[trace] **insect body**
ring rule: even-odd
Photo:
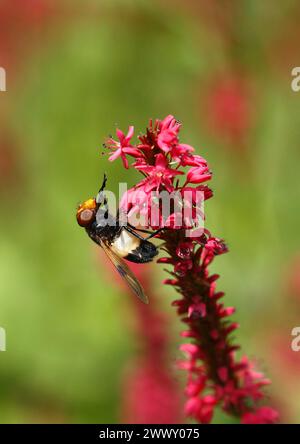
[[[79,225],[85,228],[87,233],[92,240],[102,247],[108,257],[114,265],[121,276],[126,281],[137,297],[145,303],[148,303],[148,299],[144,292],[143,288],[125,262],[124,259],[136,263],[144,263],[152,261],[158,253],[156,246],[138,234],[135,228],[128,224],[122,225],[119,219],[119,215],[115,218],[109,213],[107,201],[104,194],[104,190],[106,183],[106,176],[104,176],[103,183],[96,198],[89,199],[79,206],[77,213],[77,221]],[[148,239],[154,236],[157,232],[150,234]]]

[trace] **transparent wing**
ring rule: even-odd
[[[105,242],[101,241],[100,245],[123,279],[124,279],[135,294],[142,302],[148,304],[148,299],[141,285],[135,276],[129,268],[123,259],[114,252]]]

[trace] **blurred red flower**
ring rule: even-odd
[[[166,317],[159,312],[158,300],[151,287],[151,270],[140,265],[130,263],[130,267],[142,284],[147,293],[150,297],[151,303],[146,305],[133,298],[127,286],[104,255],[103,262],[115,278],[114,282],[120,286],[128,295],[128,300],[132,303],[135,323],[133,329],[139,345],[139,358],[135,358],[129,363],[123,376],[121,407],[122,422],[134,424],[174,424],[182,422],[182,401],[177,381],[169,364],[169,346],[168,321]]]
[[[248,412],[243,415],[242,419],[242,423],[245,424],[272,424],[278,421],[278,413],[273,409],[269,407],[264,406],[259,408],[254,412]]]
[[[1,64],[7,69],[11,68],[13,64],[23,59],[28,48],[26,44],[31,36],[35,35],[35,31],[40,31],[49,20],[56,16],[56,8],[58,4],[56,1],[44,0],[2,0],[0,4],[0,50]]]
[[[226,74],[224,76],[217,77],[210,82],[207,87],[204,116],[212,133],[225,140],[230,143],[237,144],[243,143],[252,124],[252,99],[250,83],[241,76],[234,74],[230,75]]]

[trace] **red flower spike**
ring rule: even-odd
[[[201,423],[211,423],[215,407],[219,407],[228,414],[240,418],[242,423],[273,423],[278,421],[278,413],[270,407],[262,407],[260,403],[264,396],[263,389],[269,382],[263,375],[254,371],[253,366],[246,358],[236,359],[235,352],[240,347],[232,343],[230,335],[239,325],[229,321],[228,317],[234,313],[234,307],[225,307],[217,301],[225,294],[216,290],[217,275],[210,275],[208,267],[215,257],[228,251],[227,247],[221,239],[212,236],[206,228],[196,237],[188,237],[186,230],[187,226],[178,226],[178,210],[174,209],[166,220],[160,211],[154,221],[149,221],[149,228],[167,227],[160,234],[167,256],[157,262],[171,266],[173,278],[164,280],[164,284],[173,285],[182,298],[173,302],[182,321],[187,327],[181,336],[185,338],[191,338],[191,343],[182,345],[180,349],[187,354],[187,358],[177,363],[178,367],[188,372],[188,380],[185,392],[188,399],[185,406],[186,415]],[[131,132],[126,136],[118,132],[119,140],[114,158],[121,157],[125,167],[129,166],[124,159],[125,153],[135,158],[134,168],[147,176],[126,193],[133,198],[129,205],[124,205],[125,211],[150,213],[151,205],[151,191],[160,192],[178,192],[183,196],[187,190],[191,195],[190,209],[197,213],[202,201],[212,197],[212,191],[203,182],[211,180],[211,173],[205,159],[194,153],[194,147],[179,142],[180,123],[170,114],[163,120],[150,121],[145,134],[139,136],[140,143],[136,145],[129,145]],[[202,191],[200,199],[197,191]]]

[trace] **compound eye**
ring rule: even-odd
[[[85,227],[87,226],[93,221],[94,217],[94,211],[90,209],[84,209],[84,210],[77,213],[77,220],[79,225]]]

